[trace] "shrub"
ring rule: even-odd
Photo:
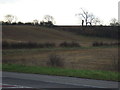
[[[50,43],[48,42],[43,45],[47,48],[56,47],[55,43]]]
[[[62,67],[63,65],[63,57],[62,59],[59,55],[53,54],[51,54],[48,58],[48,63],[47,61],[48,66],[57,67]]]
[[[73,41],[71,44],[71,47],[80,47],[79,43]]]
[[[118,45],[119,47],[120,43],[119,42],[109,43],[98,42],[94,42],[93,41],[92,46],[96,47],[97,46],[112,46],[115,45],[113,46]]]
[[[55,44],[53,43],[43,43],[29,42],[10,42],[12,43],[5,41],[3,41],[2,44],[2,48],[5,49],[15,49],[28,48],[50,48],[55,47]]]
[[[10,45],[7,41],[3,41],[2,44],[2,48],[4,49],[5,48],[9,48],[10,46]]]
[[[59,44],[61,45],[58,46],[63,47],[80,47],[79,43],[73,41],[70,43],[69,43],[65,41]]]

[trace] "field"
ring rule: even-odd
[[[1,28],[3,28],[2,35],[3,38],[1,39],[6,40],[10,42],[14,42],[29,41],[41,43],[48,42],[53,42],[57,44],[62,43],[60,42],[66,41],[70,42],[71,41],[75,41],[79,43],[84,47],[84,46],[86,47],[87,46],[91,46],[91,45],[94,41],[103,42],[109,42],[109,43],[113,42],[117,42],[118,41],[114,39],[104,38],[92,37],[80,35],[76,35],[75,33],[71,32],[69,32],[57,29],[51,28],[42,27],[36,26],[31,26],[17,25],[13,26],[15,25],[11,25],[7,26],[5,25]]]
[[[54,28],[41,27],[37,26],[26,26],[8,25],[4,25],[3,28],[2,32],[3,34],[3,41],[14,42],[26,42],[28,41],[35,42],[39,43],[52,42],[58,45],[60,43],[65,41],[69,42],[73,41],[78,42],[81,46],[82,47],[66,48],[59,47],[51,48],[41,48],[21,49],[3,49],[2,53],[2,61],[4,64],[2,65],[9,63],[13,64],[17,64],[31,66],[37,66],[50,67],[48,63],[49,63],[51,54],[52,55],[55,56],[59,56],[60,61],[62,64],[61,68],[69,69],[84,70],[94,70],[111,71],[116,72],[118,68],[118,47],[116,46],[108,46],[96,47],[92,47],[92,43],[96,41],[99,42],[106,42],[108,43],[117,42],[117,39],[105,38],[94,37],[79,35],[77,35],[71,32],[63,31],[58,29],[58,30]]]
[[[82,48],[74,49],[48,49],[44,50],[38,49],[32,49],[28,50],[22,49],[8,50],[4,50],[3,53],[3,62],[8,63],[8,62],[11,63],[27,65],[47,66],[47,62],[49,61],[49,57],[51,54],[54,55],[59,55],[62,59],[62,61],[64,65],[63,67],[65,68],[82,69],[100,70],[110,70],[115,71],[118,60],[118,49],[114,47],[110,48],[93,48],[85,49],[87,48],[81,49]]]

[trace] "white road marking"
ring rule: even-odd
[[[8,84],[4,84],[0,83],[0,86],[3,88],[33,88],[31,87],[18,85]]]

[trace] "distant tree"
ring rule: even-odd
[[[16,22],[12,22],[12,25],[17,25],[17,23]]]
[[[102,22],[101,21],[99,18],[95,18],[93,21],[93,24],[96,25],[101,25]]]
[[[53,16],[47,15],[45,15],[43,19],[40,23],[41,26],[51,26],[49,27],[53,26],[54,22],[55,23]]]
[[[17,19],[17,17],[9,14],[5,16],[5,19],[7,23],[12,24],[13,20],[15,23]]]
[[[24,23],[19,21],[17,24],[19,25],[23,25]]]
[[[33,24],[36,25],[40,24],[37,22],[39,22],[36,18],[34,21],[33,19]]]
[[[120,26],[120,24],[116,18],[112,18],[111,21],[110,26]]]
[[[25,25],[32,25],[32,22],[26,22]]]
[[[117,23],[117,19],[116,18],[112,18],[111,21],[111,23],[116,24]]]
[[[81,18],[85,21],[86,27],[88,24],[92,25],[93,21],[95,18],[95,16],[87,11],[81,8],[82,12],[82,13],[75,14],[77,15],[81,17],[83,17]]]
[[[41,21],[40,24],[42,27],[44,25],[44,21]]]
[[[54,24],[55,22],[53,16],[47,15],[45,15],[43,19],[44,22],[46,22]]]
[[[41,26],[53,26],[53,23],[50,21],[46,22],[42,21],[40,23]]]
[[[3,25],[9,25],[9,23],[7,22],[1,21],[0,23]]]
[[[89,14],[88,20],[87,24],[88,22],[91,26],[93,22],[93,21],[95,18],[96,17],[92,14]]]

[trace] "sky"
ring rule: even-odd
[[[110,24],[109,23],[112,18],[114,18],[118,19],[118,3],[120,0],[0,0],[0,21],[4,21],[5,19],[5,15],[9,14],[13,15],[17,17],[17,23],[18,21],[25,22],[31,22],[36,19],[40,21],[42,21],[44,16],[46,15],[50,15],[53,16],[56,22],[55,24],[60,25],[80,25],[81,23],[80,17],[74,15],[83,11],[79,8],[82,8],[86,10],[91,13],[92,13],[101,20],[104,25]]]

